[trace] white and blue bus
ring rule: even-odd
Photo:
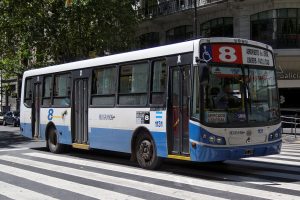
[[[158,167],[163,158],[169,158],[202,162],[221,161],[252,156],[262,156],[279,153],[281,148],[281,129],[278,91],[274,63],[274,56],[271,46],[248,40],[231,38],[205,38],[153,48],[75,62],[26,71],[23,76],[20,127],[23,136],[45,140],[50,151],[54,153],[60,153],[68,146],[84,149],[101,149],[120,152],[130,153],[133,160],[137,160],[142,168],[153,169]]]

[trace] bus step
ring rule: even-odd
[[[77,143],[73,143],[72,146],[73,148],[80,149],[89,150],[90,148],[90,146],[86,144]]]
[[[175,155],[174,155],[168,155],[168,158],[182,160],[191,160],[190,157],[190,156]]]

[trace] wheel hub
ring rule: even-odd
[[[145,140],[143,141],[142,141],[140,145],[139,152],[141,156],[144,160],[150,160],[152,157],[152,145],[150,141],[146,140]]]

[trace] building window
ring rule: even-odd
[[[233,18],[229,17],[227,18],[217,18],[206,22],[201,24],[200,28],[200,32],[201,36],[206,37],[233,37]]]
[[[70,74],[62,74],[58,75],[55,75],[54,82],[54,86],[53,101],[53,105],[59,106],[62,107],[69,107],[70,105],[70,92],[71,94],[70,87]]]
[[[52,85],[52,76],[46,76],[44,77],[43,86],[43,91],[42,104],[45,106],[49,106],[51,105],[51,101]]]
[[[119,88],[119,104],[122,105],[146,105],[147,103],[148,81],[149,70],[149,66],[148,62],[146,63],[139,63],[128,65],[122,66],[120,67]]]
[[[278,9],[276,10],[270,10],[262,12],[256,14],[251,16],[251,39],[265,43],[273,46],[273,48],[300,48],[300,9]]]
[[[159,46],[159,33],[157,32],[149,32],[151,33],[147,33],[142,35],[138,37],[137,46],[137,47],[141,49],[145,48],[156,47],[154,46]]]
[[[116,73],[116,68],[114,67],[108,67],[110,68],[105,68],[97,69],[93,71],[92,86],[92,105],[99,105],[103,106],[110,105],[114,105],[115,103]]]
[[[193,38],[193,27],[190,25],[185,25],[183,26],[179,26],[169,30],[166,33],[166,43],[169,44],[179,42],[184,42],[182,41],[188,40]]]

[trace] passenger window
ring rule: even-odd
[[[146,105],[147,103],[148,80],[149,74],[149,64],[147,63],[139,63],[135,64],[127,65],[120,67],[119,88],[119,104],[122,105]]]
[[[32,91],[33,86],[32,82],[32,78],[27,78],[25,82],[25,90],[24,103],[26,106],[27,107],[32,107],[32,94],[33,96]]]
[[[165,102],[166,81],[167,72],[166,71],[166,61],[164,60],[160,60],[162,61],[155,61],[153,65],[152,72],[152,82],[151,97],[151,101],[150,99],[151,104],[164,104]]]
[[[69,107],[70,105],[70,74],[61,74],[59,75],[55,75],[54,82],[53,102],[53,105],[65,107]]]
[[[108,105],[114,105],[115,103],[116,73],[116,68],[114,67],[109,67],[111,68],[107,68],[97,69],[93,71],[92,86],[92,105],[99,105],[103,106]]]
[[[51,105],[51,101],[52,85],[52,76],[46,76],[45,78],[44,76],[43,87],[43,97],[42,104],[45,106],[49,106]]]

